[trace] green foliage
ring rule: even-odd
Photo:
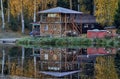
[[[117,67],[115,67],[119,76],[120,79],[120,50],[118,51],[117,52],[117,53],[115,57],[115,66]]]
[[[17,41],[17,44],[30,45],[34,45],[43,46],[47,45],[56,46],[82,46],[82,45],[86,46],[90,47],[88,46],[94,45],[100,47],[100,46],[103,47],[114,47],[112,46],[116,47],[119,47],[120,42],[119,39],[100,39],[96,38],[98,39],[92,39],[94,40],[86,38],[74,37],[70,37],[56,38],[42,37],[43,38],[39,37],[41,38],[37,37],[35,38],[31,37],[27,37],[29,38],[23,38]]]
[[[9,28],[14,31],[18,31],[19,29],[19,24],[18,26],[19,22],[15,19],[17,18],[11,17],[10,23],[9,24]]]
[[[9,50],[9,55],[13,57],[21,56],[21,51],[19,47],[14,47]]]
[[[93,14],[93,9],[94,5],[93,2],[94,4],[93,0],[80,0],[80,11],[87,13]]]
[[[119,28],[120,30],[120,0],[118,4],[118,10],[117,8],[116,13],[114,17],[114,25],[118,27],[116,28]]]
[[[69,1],[67,0],[57,0],[57,6],[67,8],[69,8]]]

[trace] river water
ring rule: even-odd
[[[67,48],[47,47],[43,48],[37,47],[28,47],[12,45],[0,45],[0,79],[120,79],[119,77],[120,73],[120,52],[118,48],[110,47],[112,48],[96,47],[91,47],[85,48],[79,47]]]

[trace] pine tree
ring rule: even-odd
[[[119,1],[118,6],[118,10],[117,8],[116,13],[114,17],[114,25],[118,28],[120,29],[120,0]]]

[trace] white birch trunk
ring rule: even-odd
[[[10,0],[8,0],[8,24],[10,21]]]
[[[36,0],[34,0],[34,17],[33,21],[36,22]]]
[[[68,0],[70,1],[70,9],[72,9],[72,0]]]
[[[3,1],[1,0],[1,6],[2,18],[2,27],[3,31],[5,28],[5,23],[4,16],[3,5]]]
[[[4,70],[5,58],[5,50],[3,48],[2,53],[3,53],[2,64],[2,77],[4,74]]]
[[[22,71],[23,69],[25,56],[25,49],[26,48],[22,47]]]
[[[21,0],[21,17],[22,29],[22,33],[24,33],[24,28],[25,28],[24,24],[24,20],[23,9],[23,0]]]
[[[78,11],[80,11],[80,1],[78,0]]]

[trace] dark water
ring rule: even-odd
[[[27,48],[21,46],[9,45],[0,45],[0,70],[1,76],[0,74],[0,79],[120,79],[119,75],[120,75],[120,52],[118,48],[107,48],[97,47],[81,48],[77,47],[71,48],[54,48],[50,47],[46,48],[39,48],[35,47]]]

